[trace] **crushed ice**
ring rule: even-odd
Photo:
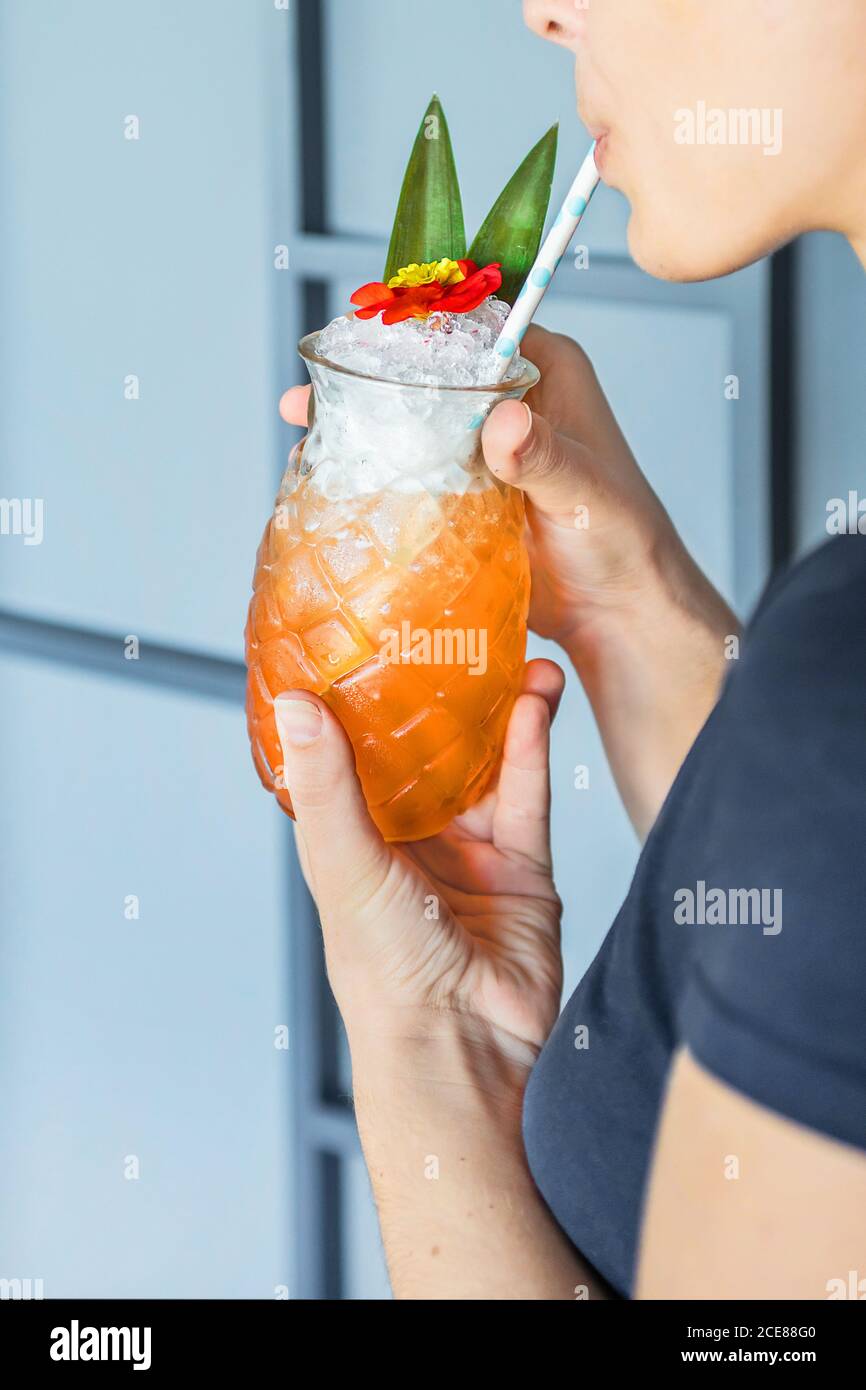
[[[492,350],[510,311],[508,303],[490,297],[474,310],[464,314],[437,313],[424,320],[410,319],[398,324],[384,325],[380,316],[364,321],[351,314],[335,319],[322,330],[317,345],[318,355],[358,373],[403,383],[467,387],[492,384],[497,378],[497,361]],[[525,370],[526,362],[518,353],[510,364],[504,380],[514,380]]]

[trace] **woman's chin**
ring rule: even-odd
[[[729,246],[715,243],[715,238],[704,228],[686,229],[667,220],[662,222],[656,218],[646,219],[633,210],[628,227],[628,247],[632,258],[641,269],[655,278],[675,282],[696,282],[723,277],[740,269],[755,257],[738,258]]]

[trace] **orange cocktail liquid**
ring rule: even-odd
[[[495,775],[524,663],[529,585],[522,496],[481,471],[462,493],[414,486],[332,501],[318,488],[315,476],[298,469],[285,481],[259,550],[247,628],[248,722],[255,763],[262,782],[290,815],[292,802],[281,778],[282,755],[273,717],[273,697],[286,690],[303,689],[318,693],[338,717],[353,744],[359,776],[373,818],[387,840],[414,840],[435,834],[480,797]]]

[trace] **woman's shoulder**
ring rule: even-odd
[[[701,880],[730,904],[755,906],[753,917],[713,917],[696,933],[691,974],[680,1011],[681,1038],[705,1067],[758,1102],[839,1139],[866,1149],[866,737],[866,536],[834,539],[793,567],[766,595],[749,629],[723,695],[690,810]]]
[[[807,555],[770,583],[747,629],[738,661],[733,662],[728,695],[735,707],[771,704],[780,719],[786,715],[815,717],[820,710],[852,712],[851,695],[862,702],[866,683],[866,535],[836,537]],[[857,713],[862,720],[863,703],[858,704]]]
[[[855,534],[835,537],[812,550],[774,577],[767,586],[749,626],[750,633],[763,633],[769,625],[793,623],[797,627],[816,620],[823,632],[828,616],[866,625],[866,605],[863,601],[866,588],[866,535]]]

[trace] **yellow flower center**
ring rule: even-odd
[[[466,279],[457,262],[449,259],[442,259],[437,262],[419,264],[414,263],[400,269],[388,282],[388,287],[393,289],[399,287],[414,287],[436,283],[446,286],[454,285]]]

